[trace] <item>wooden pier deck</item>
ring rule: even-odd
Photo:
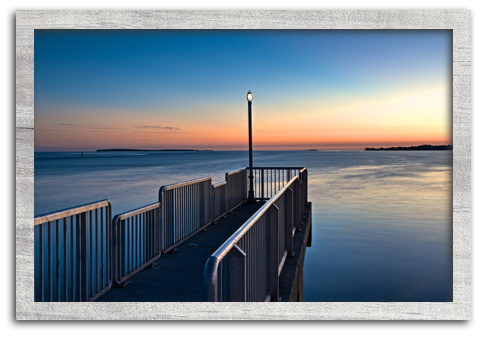
[[[124,288],[113,287],[95,301],[102,302],[204,302],[204,270],[207,259],[244,223],[261,207],[264,203],[255,203],[240,206],[225,218],[219,220],[217,224],[208,226],[205,232],[198,233],[178,246],[176,252],[164,254],[156,261],[157,266],[144,269],[129,279],[131,283]]]

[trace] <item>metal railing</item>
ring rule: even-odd
[[[228,211],[227,198],[227,181],[223,181],[213,185],[212,188],[212,197],[213,201],[212,205],[213,213],[212,211],[213,222],[215,222],[219,219],[226,215]]]
[[[236,171],[230,172],[225,174],[225,181],[227,182],[227,186],[226,190],[227,194],[227,209],[229,213],[246,201],[247,197],[247,169],[245,168]]]
[[[35,250],[34,299],[39,302],[48,301],[53,302],[92,301],[109,289],[112,283],[111,268],[111,205],[108,199],[36,217],[34,221],[35,235]]]
[[[116,285],[121,285],[129,278],[151,264],[161,256],[161,222],[162,212],[160,203],[154,203],[144,207],[121,214],[115,216],[112,223],[113,242],[113,283]]]
[[[303,214],[304,193],[298,176],[294,176],[258,211],[246,222],[207,260],[204,277],[206,301],[278,301],[279,284],[278,280],[287,255],[293,255],[293,238],[296,228],[300,225]]]
[[[261,200],[267,200],[272,197],[287,184],[290,180],[296,176],[300,176],[301,171],[306,168],[300,167],[253,167],[254,183],[254,188],[255,198]]]
[[[207,177],[166,186],[162,186],[159,191],[159,200],[162,210],[161,228],[162,232],[162,251],[166,253],[185,240],[212,223],[212,211],[211,207],[212,201],[212,192],[211,177]]]
[[[159,189],[159,202],[117,215],[112,222],[110,201],[104,200],[41,216],[35,217],[35,301],[92,301],[110,289],[112,284],[121,285],[129,278],[187,239],[247,201],[247,168],[225,174],[225,181],[212,185],[210,177],[164,186]],[[207,262],[206,270],[214,268],[208,284],[208,298],[212,301],[260,301],[278,299],[278,291],[275,287],[275,275],[277,281],[287,255],[293,251],[292,244],[293,236],[305,214],[308,175],[306,168],[254,168],[255,199],[263,200],[273,197],[223,245]]]

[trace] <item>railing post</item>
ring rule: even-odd
[[[305,178],[304,187],[304,202],[305,206],[304,207],[305,214],[306,216],[307,208],[306,210],[306,205],[308,201],[308,172],[306,168],[304,171]]]
[[[224,186],[224,212],[227,213],[228,211],[228,184],[227,182]]]
[[[48,248],[47,254],[48,268],[48,287],[49,301],[52,302],[53,300],[53,283],[52,256],[52,223],[50,220],[47,224]]]
[[[303,218],[305,215],[305,208],[303,204],[303,186],[302,182],[299,182],[299,197],[298,201],[299,209],[299,213],[300,223],[298,224],[302,225],[303,223]]]
[[[230,189],[231,191],[231,183],[229,183],[229,180],[228,171],[225,175],[226,188],[225,191],[226,195],[225,200],[226,212],[228,213],[231,206],[231,204],[230,200],[232,199]]]
[[[213,221],[215,219],[216,215],[216,189],[215,191],[212,184],[211,186],[211,206],[210,208],[212,219],[212,224],[216,224]]]
[[[210,178],[209,182],[208,180],[205,185],[207,185],[208,188],[209,198],[207,201],[209,202],[210,206],[208,210],[210,214],[209,219],[208,217],[207,223],[211,223],[212,222],[214,218],[214,214],[212,210],[212,208],[214,205],[212,199],[213,195],[213,191],[212,182]],[[204,225],[206,224],[205,222]]]
[[[279,238],[278,223],[278,207],[273,203],[269,210],[268,214],[269,216],[269,290],[271,297],[271,301],[275,302],[279,300],[279,283],[278,272],[279,258],[278,253],[279,243],[278,236]]]
[[[207,260],[205,267],[204,276],[204,297],[205,301],[210,302],[218,302],[218,266],[219,262],[217,257],[210,256]]]
[[[77,275],[76,279],[77,287],[77,301],[85,301],[87,297],[86,298],[87,288],[87,265],[86,260],[87,256],[87,231],[86,212],[77,215],[76,241],[77,265]]]
[[[162,223],[163,219],[162,210],[162,205],[161,202],[158,208],[158,223],[157,228],[158,226],[157,232],[158,248],[157,253],[160,254],[161,254],[162,250],[163,240],[163,236]]]
[[[300,225],[299,225],[298,208],[298,194],[299,188],[298,181],[295,181],[293,184],[293,220],[295,228],[298,228],[299,230]]]
[[[293,217],[293,211],[294,207],[293,200],[293,191],[290,187],[285,191],[285,195],[286,203],[285,201],[286,219],[286,241],[285,239],[286,244],[287,254],[291,257],[296,256],[293,252],[293,228],[294,224]]]
[[[235,245],[229,254],[229,298],[229,302],[246,302],[246,253],[242,249]]]
[[[112,225],[112,266],[113,282],[115,285],[118,284],[119,273],[118,272],[118,223],[118,215],[116,215],[113,220]]]
[[[40,301],[43,302],[45,301],[45,294],[44,289],[45,291],[44,272],[44,243],[43,228],[43,224],[39,224],[39,266],[40,288]],[[73,256],[73,247],[72,249],[72,258]],[[72,269],[72,274],[73,272],[73,267]]]
[[[261,199],[264,200],[265,200],[264,189],[264,170],[262,167],[261,172]]]
[[[126,223],[123,219],[120,223],[120,236],[119,238],[121,243],[120,244],[120,267],[121,271],[120,272],[120,276],[125,276],[127,272],[126,267]],[[146,229],[148,228],[145,224],[145,233],[147,233]]]

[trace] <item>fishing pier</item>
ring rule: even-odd
[[[303,301],[303,264],[307,246],[311,246],[311,205],[308,201],[308,173],[306,168],[298,167],[274,168],[252,167],[252,176],[247,175],[250,169],[246,168],[227,173],[223,182],[213,184],[210,177],[160,187],[154,203],[112,217],[112,204],[105,200],[35,217],[35,301],[158,302],[212,302],[221,301],[252,302]]]

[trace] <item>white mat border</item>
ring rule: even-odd
[[[242,319],[267,320],[464,320],[471,319],[471,75],[471,12],[466,10],[382,10],[244,11],[133,11],[129,10],[111,11],[88,11],[82,10],[48,11],[16,11],[16,319],[21,320],[236,320]],[[240,303],[33,303],[33,241],[34,185],[33,153],[34,145],[34,29],[451,29],[453,33],[453,77],[452,81],[453,131],[453,302],[447,303],[294,303],[288,304]]]

